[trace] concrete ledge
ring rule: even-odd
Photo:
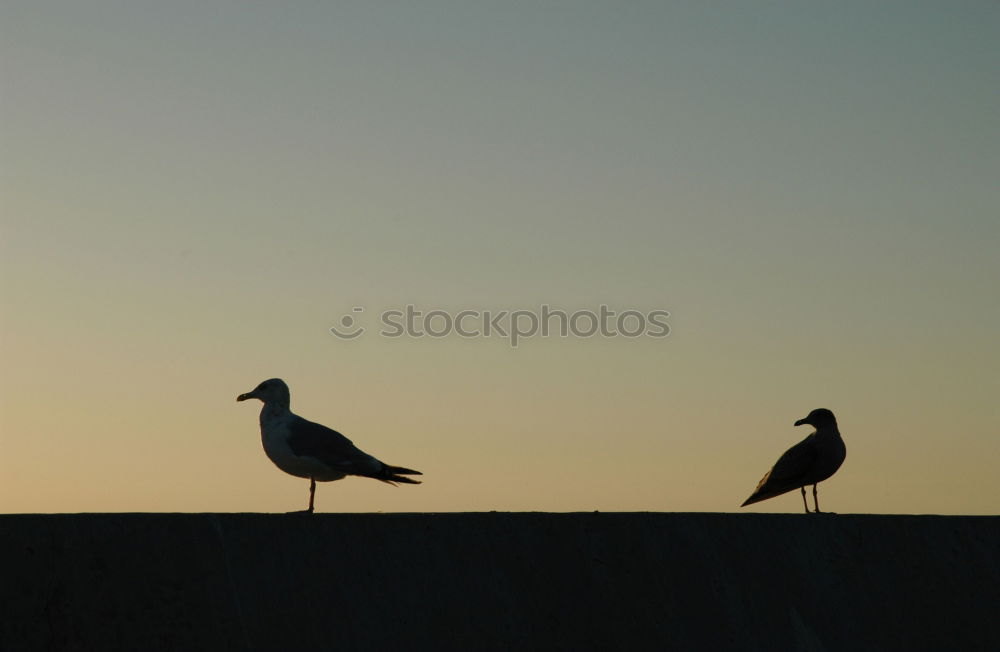
[[[472,513],[464,514],[313,515],[199,514],[0,515],[3,617],[0,621],[0,650],[580,650],[999,650],[1000,638],[1000,517],[615,513]]]

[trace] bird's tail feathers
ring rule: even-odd
[[[770,494],[765,495],[756,493],[752,495],[741,504],[741,507],[756,503],[765,500],[774,496]]]
[[[391,484],[401,483],[412,484],[421,484],[421,482],[405,476],[412,475],[422,475],[421,472],[403,467],[389,465],[383,463],[382,468],[376,478],[384,482]]]
[[[801,485],[797,484],[792,484],[773,487],[761,486],[749,497],[746,500],[741,506],[745,506],[759,502],[799,489]]]

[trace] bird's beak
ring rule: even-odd
[[[807,418],[804,418],[799,420],[794,423],[794,426],[798,426],[806,424],[808,424]]]
[[[249,392],[240,395],[236,397],[236,401],[238,402],[246,400],[252,398],[256,398],[256,397],[253,392]]]

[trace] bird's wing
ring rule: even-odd
[[[332,468],[351,474],[367,474],[377,470],[380,466],[379,462],[359,449],[346,437],[340,433],[323,425],[312,422],[295,415],[289,427],[288,445],[296,455],[316,458]]]
[[[776,496],[798,488],[806,484],[805,480],[815,463],[817,452],[812,434],[786,451],[778,460],[767,474],[761,479],[752,495],[747,500],[744,505],[750,504]]]

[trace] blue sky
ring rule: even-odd
[[[1000,488],[988,460],[997,460],[997,292],[1000,13],[996,3],[458,3],[136,3],[100,2],[7,2],[0,11],[2,242],[0,314],[3,511],[269,511],[295,508],[306,488],[271,467],[260,451],[254,410],[232,399],[269,376],[285,377],[299,413],[338,428],[375,455],[428,472],[426,485],[395,490],[353,479],[322,488],[317,506],[331,510],[628,509],[719,511],[734,509],[781,452],[806,434],[790,424],[815,407],[831,407],[840,418],[849,458],[823,494],[835,511],[996,513]],[[336,340],[326,330],[357,305],[373,315],[408,304],[441,309],[627,308],[670,310],[671,336],[663,340],[535,339],[514,350],[497,340]],[[753,506],[765,510],[796,510],[794,495]]]

